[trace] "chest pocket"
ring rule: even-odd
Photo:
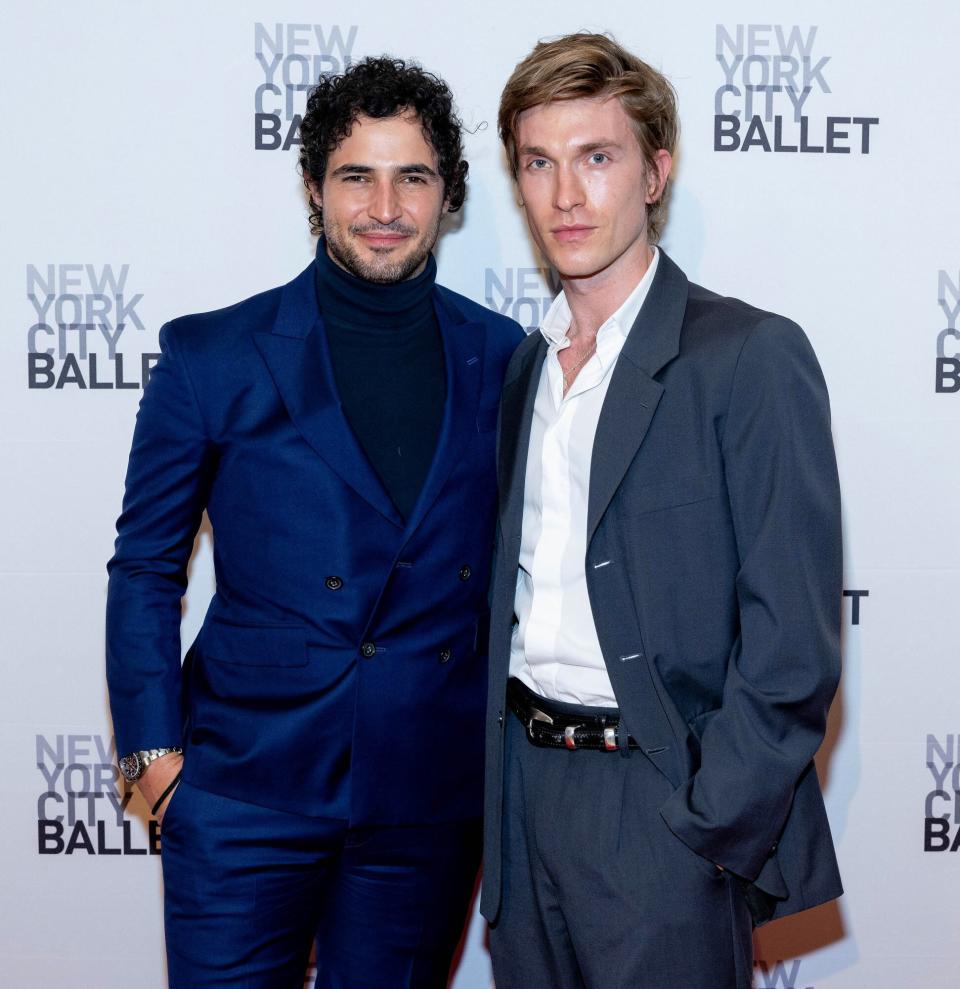
[[[651,513],[693,504],[717,497],[722,492],[721,479],[717,473],[711,472],[699,475],[646,484],[626,485],[620,489],[619,509],[626,515],[638,515]]]

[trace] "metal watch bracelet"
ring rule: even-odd
[[[118,760],[120,771],[124,778],[129,782],[135,782],[141,778],[148,766],[162,756],[169,754],[182,754],[183,749],[179,746],[174,746],[137,751],[124,756]]]

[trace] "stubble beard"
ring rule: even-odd
[[[398,260],[391,259],[395,248],[372,249],[378,260],[373,261],[363,255],[350,238],[365,232],[402,233],[412,237],[416,235],[416,229],[402,224],[392,224],[381,227],[350,227],[345,235],[341,227],[332,223],[324,222],[324,234],[328,252],[337,264],[358,278],[378,284],[392,284],[407,280],[416,274],[428,257],[438,237],[442,214],[437,219],[431,231],[413,242],[412,247]]]

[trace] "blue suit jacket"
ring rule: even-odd
[[[695,852],[752,883],[776,903],[770,916],[781,917],[840,895],[842,886],[813,758],[824,736],[827,713],[839,681],[842,569],[840,496],[826,387],[816,358],[802,330],[790,321],[690,284],[681,270],[662,251],[653,284],[614,368],[593,444],[588,505],[586,574],[593,619],[626,730],[675,789],[661,809],[662,822]],[[523,512],[524,482],[534,401],[547,348],[541,334],[534,334],[516,349],[503,390],[500,456],[501,532],[492,596],[483,913],[492,920],[500,907],[504,714]]]
[[[310,266],[292,282],[221,311],[176,319],[161,330],[162,357],[152,374],[138,413],[114,558],[108,564],[107,672],[118,752],[185,743],[185,779],[207,790],[269,807],[363,824],[432,822],[478,815],[481,809],[483,716],[486,688],[487,594],[496,502],[494,443],[499,395],[506,363],[523,334],[518,325],[438,286],[433,295],[445,356],[447,396],[437,450],[417,506],[405,524],[341,414]],[[192,546],[204,509],[212,523],[217,589],[200,632],[181,670],[180,615]]]

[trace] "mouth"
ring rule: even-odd
[[[358,231],[358,236],[370,247],[376,249],[390,248],[395,247],[408,240],[411,235],[407,233],[383,231]]]
[[[551,232],[554,238],[561,243],[578,243],[588,238],[596,228],[585,225],[565,225],[553,229]]]

